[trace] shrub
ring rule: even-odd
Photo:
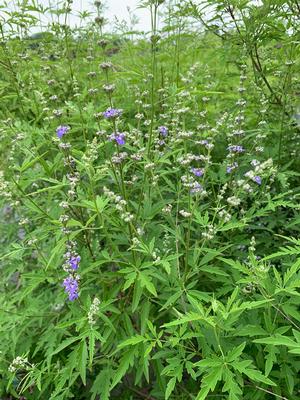
[[[96,2],[97,19],[76,30],[66,25],[53,23],[48,32],[30,38],[30,28],[36,24],[34,13],[43,11],[41,6],[24,2],[19,12],[9,12],[0,24],[2,36],[0,69],[2,77],[1,92],[1,229],[1,334],[0,393],[8,399],[196,399],[265,400],[274,398],[296,400],[299,396],[300,315],[299,310],[299,196],[297,101],[299,56],[297,2],[264,1],[259,6],[247,1],[202,2],[210,11],[206,15],[197,2],[167,2],[152,0],[141,5],[151,10],[152,32],[144,35],[125,31],[123,35],[104,33],[105,22],[101,2]],[[52,11],[67,21],[73,3],[68,0],[62,9]],[[160,29],[157,23],[159,14],[165,19]]]

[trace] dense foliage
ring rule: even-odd
[[[24,1],[12,11],[2,6],[0,25],[0,89],[1,93],[0,116],[0,216],[1,237],[0,246],[1,305],[0,310],[0,394],[2,399],[93,399],[162,399],[297,400],[300,396],[300,324],[299,301],[300,274],[299,205],[299,46],[299,1],[269,0],[145,1],[140,4],[151,12],[152,32],[135,32],[135,16],[131,16],[132,25],[118,24],[119,32],[107,28],[101,2],[95,2],[95,14],[82,13],[82,27],[71,28],[67,23],[72,12],[72,0],[46,10],[38,1]],[[38,15],[47,11],[53,20],[43,28]],[[41,33],[32,35],[32,28],[40,25]]]

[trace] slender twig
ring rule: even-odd
[[[253,387],[254,387],[259,390],[272,395],[282,400],[289,400],[288,398],[284,397],[273,392],[267,389],[265,389],[261,387],[256,385],[247,384],[244,386]]]
[[[150,400],[157,400],[154,398],[150,395],[142,392],[130,386],[126,385],[128,389],[142,397],[143,399]]]
[[[277,312],[278,312],[287,320],[296,328],[297,328],[298,331],[300,331],[300,326],[299,326],[287,315],[277,307],[275,306],[277,305],[272,304],[272,307],[275,308]]]

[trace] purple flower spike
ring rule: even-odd
[[[234,153],[241,153],[245,151],[243,147],[244,146],[236,145],[232,145],[228,146],[228,148],[229,152]]]
[[[125,145],[126,141],[125,138],[126,140],[126,135],[125,133],[121,133],[117,132],[118,133],[114,133],[110,135],[109,139],[111,140],[115,140],[118,145]]]
[[[204,173],[204,171],[202,169],[198,168],[191,168],[191,172],[196,176],[198,177],[202,177]]]
[[[126,136],[125,133],[119,133],[115,135],[115,140],[118,144],[119,145],[125,145],[125,140]]]
[[[239,166],[238,165],[235,161],[232,165],[228,165],[226,168],[226,172],[229,173],[230,173]]]
[[[108,119],[113,119],[118,117],[122,115],[122,110],[120,109],[108,108],[104,113],[103,111],[103,116]]]
[[[69,300],[72,301],[76,300],[79,296],[78,291],[79,287],[78,286],[78,282],[74,277],[70,276],[63,280],[63,286],[65,287],[65,291],[69,296]]]
[[[80,256],[72,256],[69,261],[70,266],[73,270],[77,270],[79,267],[79,265],[81,258]]]
[[[195,182],[192,189],[190,191],[191,194],[198,193],[203,191],[203,189],[202,185],[197,182]]]
[[[167,137],[168,135],[168,128],[165,126],[160,126],[158,129],[159,133],[164,137]]]
[[[57,137],[60,139],[70,130],[70,127],[68,126],[60,125],[56,130]]]
[[[261,185],[262,181],[260,176],[254,176],[253,181],[254,179],[254,183],[255,182],[259,185]]]

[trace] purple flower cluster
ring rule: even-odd
[[[118,145],[125,145],[126,141],[126,135],[125,133],[121,133],[117,132],[118,133],[112,133],[114,134],[110,135],[110,140],[115,140]]]
[[[203,169],[197,168],[191,168],[191,171],[195,176],[199,177],[201,177],[205,174],[204,173]]]
[[[259,185],[261,185],[262,181],[260,176],[254,176],[253,181],[257,183]]]
[[[193,185],[192,189],[190,191],[191,194],[198,193],[203,191],[203,187],[200,183],[196,182]]]
[[[158,128],[158,132],[164,137],[167,137],[168,135],[168,128],[165,126],[161,126]]]
[[[107,119],[113,119],[118,117],[122,115],[122,110],[120,109],[108,108],[102,115]]]
[[[262,184],[262,180],[260,176],[259,175],[255,175],[255,172],[253,171],[249,171],[244,174],[244,175],[250,179],[257,184],[260,185]]]
[[[77,255],[78,256],[72,256],[69,260],[69,264],[72,270],[77,270],[79,268],[79,264],[81,260],[81,257]]]
[[[238,145],[232,145],[228,146],[228,148],[229,152],[234,153],[241,153],[245,151],[243,147],[244,146]]]
[[[61,125],[58,128],[57,126],[56,133],[58,138],[61,139],[70,129],[70,127],[69,126]]]
[[[238,167],[238,165],[235,161],[233,164],[227,166],[226,171],[227,173],[231,173],[232,171]]]
[[[70,275],[70,276],[64,279],[63,284],[66,293],[68,294],[70,302],[71,301],[73,301],[77,299],[79,295],[78,293],[79,287],[77,278]]]
[[[68,273],[68,276],[64,279],[63,284],[65,291],[69,296],[69,300],[72,301],[76,300],[79,296],[79,276],[77,273],[81,259],[81,258],[76,252],[75,247],[76,243],[72,241],[68,241],[66,245],[67,245],[67,251],[64,256],[65,262],[63,266],[64,271]]]
[[[210,140],[204,139],[203,140],[199,140],[194,143],[204,146],[207,150],[212,150],[214,148],[214,144],[209,141]]]

